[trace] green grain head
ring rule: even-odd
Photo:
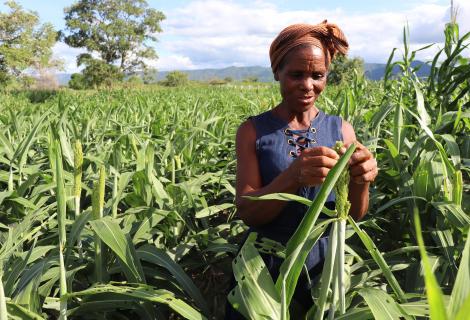
[[[102,164],[100,167],[99,175],[99,179],[95,184],[93,189],[92,198],[92,210],[93,216],[96,220],[102,217],[103,210],[104,204],[105,182],[105,175],[106,175],[104,166]]]
[[[338,213],[338,217],[345,219],[348,215],[350,207],[350,203],[348,199],[349,185],[350,178],[349,171],[345,168],[341,174],[334,188],[335,193],[336,197],[336,209]],[[340,149],[344,146],[343,142],[337,141],[334,147],[334,150],[339,153]]]

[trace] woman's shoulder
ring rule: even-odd
[[[250,120],[254,122],[263,121],[268,121],[272,120],[271,113],[271,109],[266,111],[265,111],[256,115],[250,116],[249,115],[248,120]]]
[[[339,137],[346,143],[351,143],[349,142],[355,141],[356,138],[354,129],[350,123],[342,118],[341,116],[332,114],[324,113],[324,118],[325,124],[329,126],[331,130],[337,131]]]
[[[253,121],[254,116],[250,116],[244,120],[240,125],[237,130],[236,137],[237,135],[237,139],[244,140],[246,141],[247,139],[251,140],[252,138],[256,139],[257,134],[256,133],[256,129],[255,125],[254,120]]]
[[[340,116],[333,114],[329,113],[328,111],[324,111],[320,109],[319,108],[319,113],[317,117],[313,122],[318,124],[330,126],[332,125],[335,127],[339,126],[341,127],[343,120]]]
[[[328,111],[324,111],[321,109],[319,109],[319,113],[326,119],[334,120],[335,121],[342,120],[341,116],[336,115],[331,113]]]
[[[279,119],[275,118],[272,114],[271,109],[263,112],[256,115],[250,116],[240,125],[239,130],[253,129],[257,134],[258,137],[266,134],[267,133],[275,131],[284,126],[284,123]]]
[[[328,140],[335,141],[342,140],[343,132],[342,128],[343,124],[343,120],[340,116],[336,115],[326,112],[320,110],[317,118],[311,125],[317,129],[317,135],[322,136],[323,140]]]

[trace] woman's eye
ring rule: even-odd
[[[292,72],[291,76],[296,79],[298,79],[302,77],[302,74],[297,72],[293,73]]]
[[[314,74],[312,75],[313,79],[321,79],[325,76],[324,75],[320,73],[318,74]]]

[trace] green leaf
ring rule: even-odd
[[[455,320],[467,320],[469,316],[470,312],[470,294],[465,300],[458,311],[457,316],[456,314]]]
[[[461,161],[460,153],[460,149],[455,139],[455,137],[449,134],[444,134],[440,136],[445,142],[446,150],[450,157],[454,166],[459,166]]]
[[[444,320],[448,319],[446,310],[443,299],[443,295],[440,287],[439,286],[430,264],[429,258],[426,252],[424,242],[422,235],[420,219],[419,210],[415,203],[413,203],[413,214],[416,233],[418,244],[420,249],[421,261],[424,271],[424,275],[426,287],[426,292],[430,309],[430,318],[433,320]]]
[[[87,222],[90,220],[92,214],[91,210],[87,212],[82,212],[76,219],[73,223],[71,229],[69,233],[68,241],[69,245],[66,250],[65,260],[68,261],[68,260],[73,248],[73,246],[80,238],[81,233]]]
[[[148,214],[151,216],[146,217],[140,224],[133,237],[133,243],[136,244],[143,241],[147,241],[151,236],[151,232],[155,226],[167,216],[169,212],[162,210],[154,208],[148,208]]]
[[[139,320],[154,320],[167,319],[159,317],[153,312],[148,310],[148,303],[143,303],[139,299],[119,294],[111,293],[100,293],[102,294],[92,295],[88,297],[84,297],[78,306],[69,309],[69,314],[78,319],[83,317],[83,316],[92,318],[93,316],[98,317],[105,313],[110,317],[115,316],[122,313],[123,310],[131,310],[136,313]]]
[[[50,112],[48,111],[43,114],[40,118],[38,118],[35,124],[32,129],[24,140],[23,139],[15,152],[12,159],[13,163],[16,159],[19,167],[20,167],[26,162],[26,158],[28,151],[31,146],[33,142],[37,137],[37,133],[42,125],[44,124],[44,119],[48,116]]]
[[[195,218],[199,219],[204,218],[206,218],[216,214],[220,212],[234,207],[235,206],[231,203],[225,203],[218,205],[214,205],[203,209],[196,213]]]
[[[355,307],[348,310],[345,314],[337,316],[333,319],[340,320],[374,320],[374,317],[369,308],[367,308]]]
[[[66,298],[81,297],[86,297],[91,298],[95,295],[99,295],[105,293],[112,293],[138,299],[144,301],[154,302],[167,305],[176,312],[185,318],[191,320],[201,320],[206,318],[193,308],[180,299],[175,298],[171,292],[161,289],[154,289],[153,287],[141,284],[137,286],[128,286],[113,284],[108,284],[104,285],[100,285],[81,291],[68,294]]]
[[[465,302],[470,298],[470,238],[468,236],[463,249],[461,261],[459,266],[457,275],[448,306],[448,313],[451,319],[457,317],[457,314],[464,304],[469,304]],[[465,308],[470,308],[470,306],[466,306]],[[467,316],[470,315],[468,312]]]
[[[31,311],[18,304],[9,301],[8,303],[7,301],[7,308],[9,319],[16,320],[45,320],[42,316]]]
[[[203,309],[204,314],[209,315],[209,309],[206,303],[204,298],[198,288],[196,287],[191,279],[177,263],[173,260],[170,257],[166,252],[151,245],[144,245],[137,250],[137,254],[139,258],[148,262],[153,263],[162,267],[169,271],[175,278],[176,280],[181,286],[197,304],[202,311]]]
[[[449,222],[453,225],[458,228],[467,228],[470,224],[470,217],[464,212],[460,206],[450,202],[430,202]]]
[[[377,214],[384,211],[389,208],[399,203],[404,202],[408,202],[408,200],[413,199],[417,199],[426,201],[426,198],[414,196],[406,196],[404,197],[396,198],[391,200],[377,209],[375,212]]]
[[[389,295],[385,292],[379,289],[371,288],[363,288],[358,291],[361,296],[362,296],[372,312],[376,320],[385,320],[408,319],[412,319],[398,303]]]
[[[353,227],[355,231],[367,249],[369,253],[380,268],[388,282],[397,296],[400,302],[406,302],[405,294],[399,284],[392,272],[390,268],[374,243],[368,234],[364,231],[360,229],[358,225],[350,215],[348,218],[348,220]]]
[[[152,192],[156,200],[160,207],[161,208],[163,207],[163,203],[167,202],[170,206],[173,202],[173,201],[171,197],[169,196],[160,180],[152,174],[150,172],[147,176],[149,180],[149,182],[152,188]]]
[[[243,197],[254,201],[271,200],[289,201],[293,201],[306,205],[310,207],[312,205],[313,201],[307,198],[293,194],[287,193],[271,193],[273,194],[269,194],[257,197],[253,196],[245,196]],[[334,210],[331,210],[325,207],[323,207],[321,211],[331,217],[335,216],[336,214]]]
[[[21,205],[26,208],[35,210],[38,209],[36,205],[27,199],[25,198],[20,197],[16,197],[14,198],[10,198],[6,200],[10,201],[15,202]]]
[[[271,319],[281,319],[281,298],[277,290],[266,266],[263,260],[254,246],[254,242],[256,238],[256,233],[251,233],[237,256],[232,263],[234,275],[238,285],[228,294],[228,299],[234,308],[248,319],[260,319],[264,318]]]
[[[23,258],[20,257],[16,262],[16,263],[11,266],[11,270],[3,280],[5,284],[4,289],[7,295],[12,295],[13,291],[14,285],[17,279],[25,269],[28,263],[36,244],[36,240],[31,246],[25,257]]]
[[[429,318],[429,306],[426,300],[422,300],[424,301],[417,301],[401,304],[401,306],[409,315],[423,317]]]
[[[1,132],[0,133],[0,140],[2,147],[3,145],[3,150],[6,154],[7,158],[10,160],[12,160],[13,156],[13,148],[10,142],[5,135]]]
[[[413,83],[416,95],[416,103],[417,113],[420,117],[422,122],[426,124],[427,125],[431,124],[431,118],[428,113],[425,107],[423,94],[417,83],[414,80]]]
[[[123,271],[130,282],[141,283],[145,283],[145,279],[142,267],[138,258],[133,244],[128,234],[124,234],[117,223],[110,217],[106,217],[99,220],[92,220],[90,223],[95,232],[99,237],[116,255],[122,267]]]
[[[18,304],[35,313],[41,312],[40,298],[39,295],[38,290],[42,275],[43,270],[44,262],[39,263],[41,266],[31,279],[26,283],[22,286],[19,286],[15,293],[13,297],[13,301]]]

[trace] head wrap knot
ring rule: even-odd
[[[316,25],[306,24],[294,24],[289,26],[282,30],[272,43],[269,52],[271,63],[271,67],[274,74],[277,71],[281,62],[290,50],[300,45],[307,44],[322,48],[325,52],[327,66],[338,51],[342,54],[346,54],[349,46],[346,38],[342,31],[336,24],[328,23],[326,19],[321,23]]]

